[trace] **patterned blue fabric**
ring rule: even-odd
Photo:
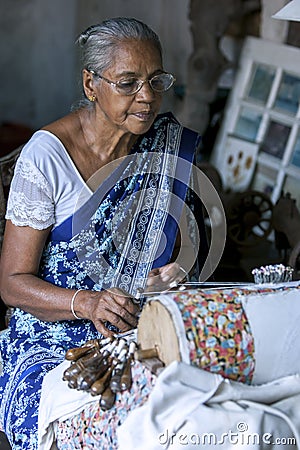
[[[150,269],[168,263],[173,251],[182,204],[189,193],[187,184],[190,174],[190,168],[198,141],[197,134],[180,126],[171,114],[159,115],[149,132],[138,140],[131,154],[119,165],[85,204],[79,208],[75,214],[52,231],[44,251],[39,276],[49,282],[62,287],[100,290],[112,286],[117,286],[134,295],[137,288],[144,285]],[[24,449],[37,450],[37,421],[41,386],[44,375],[62,361],[67,349],[83,345],[86,340],[101,337],[89,320],[69,320],[53,322],[44,322],[17,308],[6,331],[1,334],[0,341],[3,372],[0,377],[0,422],[14,450]],[[180,165],[174,165],[174,156],[182,158]],[[183,160],[187,161],[186,170]],[[160,246],[162,240],[165,246]]]

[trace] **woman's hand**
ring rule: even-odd
[[[166,265],[159,268],[154,269],[150,271],[148,277],[145,292],[157,291],[165,291],[177,286],[177,284],[185,278],[187,274],[184,269],[180,267],[178,263],[174,262]]]
[[[83,291],[78,293],[74,307],[77,314],[81,317],[87,318],[93,322],[97,330],[105,336],[111,336],[113,333],[105,327],[105,322],[109,322],[123,332],[127,331],[137,326],[138,318],[140,311],[140,306],[134,303],[130,296],[120,289],[116,288],[110,288],[112,289],[101,291]]]

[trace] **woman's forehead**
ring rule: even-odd
[[[136,73],[141,70],[151,70],[153,71],[162,69],[162,63],[160,51],[152,41],[146,40],[123,40],[115,48],[112,56],[112,60],[107,71],[115,71],[119,73],[123,72],[128,73]]]

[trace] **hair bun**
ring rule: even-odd
[[[85,33],[81,33],[77,40],[77,41],[82,48],[85,44],[89,36],[89,35]]]
[[[94,33],[97,26],[98,25],[93,25],[89,27],[86,30],[81,33],[77,40],[77,41],[82,48],[86,43],[90,36]]]

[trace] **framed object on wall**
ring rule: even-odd
[[[244,44],[234,85],[227,102],[221,127],[217,137],[210,161],[220,172],[225,189],[230,189],[238,192],[248,189],[255,189],[260,190],[269,195],[271,200],[275,203],[282,192],[289,188],[295,192],[298,179],[299,184],[298,191],[300,191],[300,48],[285,45],[252,37],[247,37]],[[234,161],[240,160],[239,177],[234,176]],[[300,195],[297,195],[297,202],[300,202]]]

